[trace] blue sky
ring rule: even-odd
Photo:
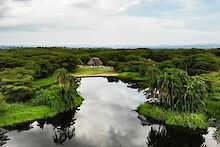
[[[78,44],[82,45],[86,44],[105,45],[153,45],[168,44],[172,45],[181,44],[195,44],[220,43],[220,37],[218,37],[220,33],[220,1],[218,0],[0,0],[0,44],[56,44],[60,45],[71,44]]]

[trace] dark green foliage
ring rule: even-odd
[[[126,62],[121,62],[119,63],[111,61],[110,63],[108,62],[110,64],[115,68],[115,70],[122,72],[139,72],[143,77],[146,74],[147,68],[154,66],[158,65],[156,64],[158,63],[150,59],[146,59],[142,57],[140,57],[133,55],[134,56],[130,56],[130,58],[126,58],[125,61]]]
[[[160,69],[169,68],[178,68],[188,72],[189,75],[197,75],[210,72],[213,71],[218,71],[216,70],[220,69],[220,58],[211,53],[206,52],[204,53],[200,53],[194,54],[187,56],[182,56],[172,58],[172,60],[167,60],[160,63],[159,66]]]
[[[12,49],[6,52],[0,52],[0,71],[4,68],[24,67],[33,71],[33,77],[35,78],[39,78],[46,77],[50,75],[57,69],[60,68],[64,68],[70,71],[74,70],[79,61],[77,57],[75,56],[71,50],[64,49],[48,48],[43,49],[41,48],[24,48],[20,49]]]
[[[32,80],[40,78],[47,77],[53,73],[56,69],[61,68],[66,68],[69,72],[75,69],[78,62],[78,58],[74,55],[72,51],[70,50],[51,48],[39,49],[41,48],[23,48],[21,49],[12,49],[5,52],[0,52],[0,90],[6,99],[11,102],[20,101],[25,101],[30,99],[35,90],[32,84]]]
[[[191,55],[187,57],[184,57],[177,62],[173,61],[175,64],[176,62],[176,67],[180,68],[186,71],[191,75],[196,75],[204,73],[207,73],[213,71],[217,71],[220,67],[220,60],[216,56],[211,53],[198,53],[200,54]]]
[[[10,69],[5,69],[1,72],[0,73],[0,91],[6,99],[8,101],[14,101],[12,102],[19,101],[24,101],[30,99],[31,95],[32,95],[34,90],[32,86],[33,77],[32,76],[33,73],[32,70],[28,70],[24,68],[14,68]]]
[[[220,50],[216,49],[180,49],[176,50],[162,49],[158,50],[146,49],[124,49],[120,50],[108,49],[104,50],[92,49],[86,49],[82,50],[73,50],[73,52],[79,54],[78,56],[85,65],[91,57],[99,57],[104,63],[104,65],[113,66],[116,71],[123,72],[140,72],[141,75],[144,75],[148,67],[148,59],[157,64],[160,63],[159,66],[160,69],[169,68],[178,68],[188,72],[189,75],[196,75],[213,71],[220,69],[220,57],[219,59]]]
[[[150,59],[154,62],[160,62],[160,69],[169,68],[179,68],[186,71],[191,75],[195,75],[212,71],[219,69],[219,49],[211,49],[207,50],[203,49],[182,49],[174,50],[162,49],[158,50],[148,49],[124,49],[120,50],[110,49],[102,50],[104,49],[70,49],[48,48],[24,48],[20,49],[12,49],[8,51],[4,52],[0,52],[0,72],[2,68],[6,68],[21,67],[25,66],[26,69],[30,69],[34,71],[33,78],[39,78],[46,77],[52,73],[59,68],[64,68],[70,71],[74,70],[77,64],[81,62],[86,65],[88,61],[91,57],[99,57],[103,61],[104,65],[110,65],[114,67],[116,71],[131,72],[139,72],[144,75],[145,70],[148,66],[148,59]]]
[[[160,106],[167,109],[183,112],[202,112],[206,111],[206,107],[204,101],[204,100],[207,96],[207,88],[206,83],[197,78],[192,78],[185,72],[179,69],[172,68],[166,69],[161,72],[161,73],[154,69],[147,73],[150,78],[150,82],[149,84],[150,88],[147,91],[149,98],[149,96],[153,98],[157,97],[158,98],[160,102]],[[159,93],[156,92],[159,91]]]
[[[161,62],[159,65],[159,67],[161,70],[167,68],[175,68],[176,67],[172,60],[168,60]]]
[[[8,108],[8,104],[6,103],[4,98],[0,92],[0,113],[6,111]]]

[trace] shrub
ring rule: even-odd
[[[218,57],[211,53],[197,53],[199,54],[195,54],[188,56],[184,57],[184,56],[179,59],[175,58],[172,60],[176,67],[186,71],[190,74],[188,75],[198,75],[203,73],[207,73],[213,71],[217,71],[220,67],[220,61]]]
[[[0,113],[6,111],[8,108],[8,104],[6,103],[4,98],[2,94],[0,92]]]
[[[63,103],[61,98],[60,97],[60,90],[59,86],[55,85],[51,86],[50,88],[46,89],[41,89],[40,91],[36,92],[34,97],[31,101],[33,105],[46,105],[52,108],[60,109],[64,109],[65,107],[64,103]]]
[[[155,75],[155,72],[151,72],[148,76],[154,78],[150,78],[151,84],[149,84],[150,88],[146,91],[151,97],[155,98],[159,98],[160,105],[165,108],[167,109],[174,110],[182,112],[197,112],[206,111],[206,107],[204,101],[208,94],[207,89],[205,82],[197,78],[196,77],[192,78],[185,72],[179,69],[171,68],[163,70],[164,71],[157,75]],[[159,90],[159,93],[156,92]]]
[[[33,76],[32,77],[33,72],[32,70],[28,70],[24,68],[13,68],[11,69],[5,69],[1,72],[0,73],[0,92],[3,94],[7,101],[14,101],[12,102],[19,101],[25,101],[30,99],[32,95],[34,90],[32,86]]]
[[[69,89],[65,89],[63,95],[62,90],[58,85],[54,85],[49,88],[45,89],[41,89],[40,91],[36,92],[34,97],[31,101],[32,105],[46,105],[52,108],[58,109],[60,111],[67,110],[65,109],[73,108],[75,105],[76,98],[80,97],[79,96],[74,87],[70,87]]]

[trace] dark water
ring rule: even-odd
[[[213,147],[219,147],[213,138],[212,135],[215,129],[210,127],[208,130],[191,130],[187,129],[161,125],[155,123],[140,116],[135,111],[131,111],[134,109],[145,100],[143,92],[137,90],[135,84],[127,84],[119,80],[101,78],[82,78],[80,86],[78,90],[85,99],[79,110],[71,111],[59,114],[52,118],[21,124],[8,128],[10,131],[6,134],[10,140],[3,146],[8,147],[52,147],[56,146],[69,147],[148,147],[146,146],[155,147],[198,147],[202,146]]]

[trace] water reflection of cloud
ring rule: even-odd
[[[79,138],[88,139],[90,143],[94,141],[90,140],[99,140],[96,145],[100,144],[100,142],[104,142],[107,144],[103,145],[107,147],[114,146],[143,146],[146,133],[146,130],[140,127],[140,123],[139,120],[133,118],[137,118],[136,112],[130,111],[135,108],[138,104],[144,101],[144,97],[142,93],[137,93],[136,89],[127,88],[127,84],[121,82],[117,83],[109,83],[103,78],[97,78],[93,79],[92,78],[88,79],[82,79],[80,88],[78,90],[82,93],[86,100],[84,102],[88,104],[85,109],[82,105],[78,118],[78,122],[80,122],[78,127],[80,128],[85,127],[79,131],[76,137],[83,136]],[[94,128],[97,128],[92,132],[92,136],[88,138],[87,137]],[[88,113],[92,114],[94,115],[87,116]],[[138,128],[141,131],[137,131]]]
[[[139,104],[144,102],[145,98],[143,92],[139,92],[135,89],[127,88],[128,84],[126,84],[120,81],[117,83],[114,82],[110,83],[104,78],[85,78],[81,80],[81,84],[78,90],[82,95],[85,99],[79,110],[75,116],[76,120],[72,119],[65,112],[65,115],[61,115],[61,120],[65,122],[68,120],[74,120],[75,124],[71,124],[71,128],[75,128],[75,136],[71,139],[64,142],[61,146],[66,147],[74,147],[72,146],[81,147],[140,147],[147,146],[147,137],[151,130],[151,126],[155,130],[159,129],[159,125],[150,125],[142,126],[141,122],[138,118],[138,114],[131,110],[136,108]],[[24,130],[20,132],[13,131],[8,133],[11,140],[8,143],[6,147],[54,147],[55,145],[53,141],[53,129],[60,125],[59,120],[55,118],[55,120],[52,119],[45,124],[38,126],[36,123],[31,124],[33,128],[29,130]],[[172,128],[170,135],[175,134]],[[180,132],[180,139],[183,140]],[[171,137],[176,138],[176,136],[174,135]],[[39,126],[44,126],[43,128]],[[186,140],[188,139],[186,135]]]

